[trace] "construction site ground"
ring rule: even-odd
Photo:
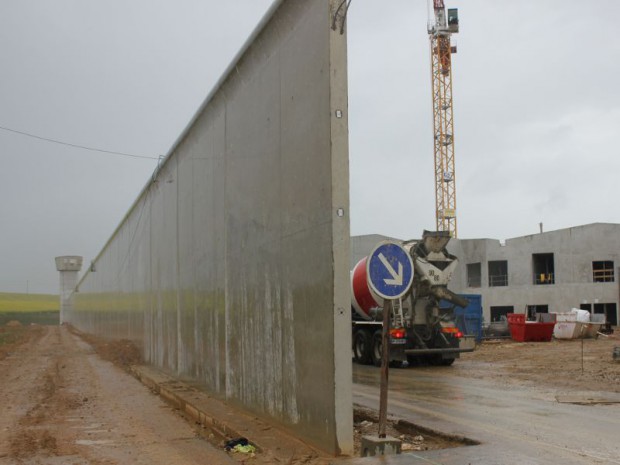
[[[14,323],[0,327],[0,386],[4,413],[0,418],[0,464],[29,463],[56,464],[107,464],[140,463],[148,464],[241,463],[327,464],[338,461],[303,443],[282,430],[255,417],[245,414],[192,386],[182,383],[141,364],[139,351],[127,341],[109,341],[73,334],[65,327],[28,325],[24,327]],[[507,341],[488,342],[450,367],[426,368],[444,376],[485,378],[499,386],[533,386],[561,388],[562,393],[583,396],[583,392],[620,392],[620,363],[612,360],[611,353],[620,341],[614,337],[583,341],[583,373],[581,341],[520,344]],[[392,415],[387,434],[404,439],[404,450],[419,451],[459,447],[468,441],[419,427]],[[356,444],[362,435],[376,433],[376,411],[358,406],[355,415]],[[226,452],[223,447],[227,439],[245,436],[256,448],[255,453]],[[420,368],[404,368],[405,372],[415,373]]]
[[[613,361],[613,348],[620,345],[620,331],[616,328],[615,333],[609,336],[600,336],[596,339],[553,340],[549,342],[532,342],[520,343],[507,339],[488,340],[478,346],[475,352],[462,354],[460,359],[452,367],[451,373],[457,376],[491,380],[499,385],[514,386],[532,386],[552,388],[567,392],[620,392],[620,361]]]

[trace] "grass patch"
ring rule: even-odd
[[[60,308],[60,301],[58,295],[48,294],[31,294],[9,293],[0,293],[0,313],[18,313],[41,312],[59,312]]]
[[[0,327],[12,321],[17,321],[21,324],[26,326],[31,324],[46,325],[58,325],[60,321],[60,311],[47,311],[43,312],[8,312],[4,313],[0,312]]]
[[[24,331],[25,331],[23,327],[19,327],[15,328],[3,328],[0,332],[0,346],[10,344],[14,344],[21,341]]]
[[[44,326],[22,326],[13,324],[9,326],[0,326],[0,360],[2,360],[15,351],[18,346],[25,343],[30,340],[41,337],[45,332]],[[2,457],[0,453],[0,458]]]

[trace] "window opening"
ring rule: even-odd
[[[507,261],[488,261],[489,287],[508,286],[508,280]]]
[[[609,323],[613,326],[618,326],[618,318],[617,307],[616,303],[595,303],[594,306],[594,311],[592,312],[592,304],[580,304],[580,309],[589,311],[594,314],[605,314],[606,320]]]
[[[467,281],[468,287],[477,288],[481,287],[481,263],[473,263],[471,264],[467,264]]]
[[[593,277],[593,282],[614,282],[614,261],[592,261]]]
[[[548,305],[528,305],[527,308],[527,319],[530,321],[537,321],[539,320],[537,316],[539,314],[547,314],[549,313],[549,309]]]
[[[490,309],[491,322],[495,322],[500,321],[509,313],[514,313],[514,306],[491,306]]]
[[[554,253],[543,253],[541,254],[532,254],[533,262],[533,283],[537,285],[546,285],[555,284],[554,261]]]

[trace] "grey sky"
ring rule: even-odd
[[[618,1],[452,0],[447,6],[459,8],[461,27],[454,63],[455,136],[459,232],[461,238],[482,237],[504,238],[537,232],[541,220],[547,230],[594,222],[620,222],[615,190],[620,168],[616,139],[620,122],[620,88],[616,83],[620,70],[620,33],[614,20],[620,15]],[[266,10],[272,0],[183,1],[3,0],[0,4],[0,126],[92,147],[156,157],[166,153]],[[434,203],[429,50],[426,29],[427,13],[425,0],[353,0],[349,18],[351,225],[353,234],[378,233],[410,238],[434,226]],[[25,292],[27,281],[31,292],[57,292],[57,278],[52,257],[63,254],[83,254],[87,263],[96,256],[156,167],[156,161],[122,157],[52,144],[0,130],[0,291]]]

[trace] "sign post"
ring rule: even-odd
[[[384,299],[383,312],[381,372],[379,419],[379,438],[386,438],[387,405],[389,368],[389,342],[390,318],[394,300],[398,299],[408,292],[413,281],[414,268],[410,254],[399,245],[393,242],[383,242],[376,246],[367,261],[367,276],[369,287],[378,295]]]
[[[392,310],[392,300],[386,300],[383,307],[382,349],[381,371],[380,386],[379,424],[378,434],[379,438],[386,438],[387,409],[388,391],[389,363],[389,346],[390,314]]]

